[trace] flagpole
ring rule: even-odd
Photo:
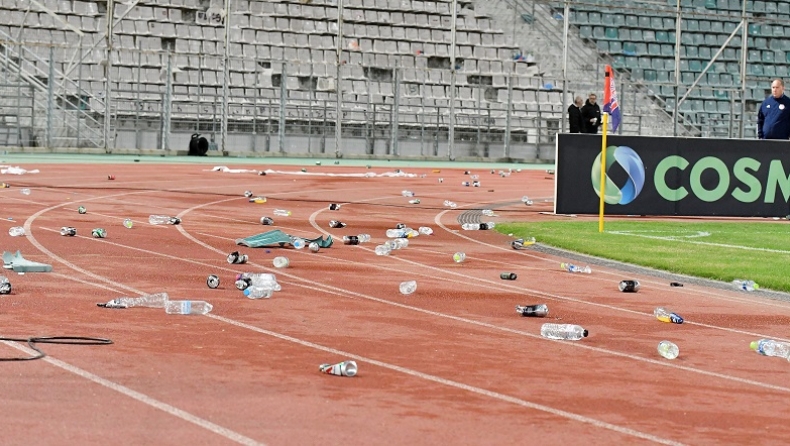
[[[606,172],[606,153],[607,141],[608,119],[608,113],[602,113],[602,124],[603,130],[602,134],[601,155],[601,170],[600,189],[599,212],[599,233],[604,232],[604,214],[605,194]]]

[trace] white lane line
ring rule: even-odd
[[[264,444],[231,430],[223,427],[185,411],[119,384],[47,355],[42,360],[59,368],[129,397],[142,403],[155,408],[207,430],[240,444],[254,446]],[[2,341],[4,344],[31,355],[36,353],[31,349],[20,345],[14,342]]]
[[[785,254],[790,254],[790,251],[767,248],[753,247],[720,243],[708,242],[704,242],[674,238],[661,237],[632,233],[614,231],[613,234],[637,237],[667,241],[672,241],[680,243],[684,243],[709,246],[755,251]]]
[[[525,400],[508,395],[473,386],[422,372],[328,347],[261,328],[217,315],[208,314],[207,317],[249,330],[306,347],[367,363],[411,376],[473,393],[490,398],[518,405],[527,408],[551,414],[556,416],[591,425],[600,428],[665,445],[681,445],[682,443],[667,439],[581,415]]]

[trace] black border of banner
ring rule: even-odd
[[[607,146],[628,146],[636,152],[644,165],[645,179],[643,188],[634,200],[627,204],[605,204],[605,215],[725,216],[738,217],[754,216],[771,217],[787,217],[790,213],[790,141],[624,136],[612,135],[607,137]],[[578,134],[559,134],[556,143],[555,214],[599,214],[599,197],[593,188],[591,174],[594,161],[601,151],[602,135]],[[624,169],[613,166],[612,177],[624,183],[629,179]],[[688,193],[682,199],[674,199],[684,193]],[[664,166],[662,170],[656,176],[657,168]],[[668,194],[668,188],[676,191]]]

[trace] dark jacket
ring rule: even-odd
[[[570,133],[581,133],[584,128],[584,123],[582,119],[581,109],[574,104],[571,104],[568,109],[568,113],[569,125]]]
[[[787,140],[790,136],[790,98],[783,95],[777,99],[772,96],[768,96],[761,105],[758,114],[758,139],[780,139]]]
[[[587,100],[581,110],[582,117],[584,125],[583,133],[597,133],[602,121],[601,120],[601,110],[597,103],[596,104],[592,104]],[[591,122],[592,118],[596,121]]]

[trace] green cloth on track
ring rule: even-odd
[[[235,244],[254,248],[268,246],[276,244],[282,247],[286,244],[293,244],[293,240],[300,237],[291,236],[278,229],[244,238],[235,239]],[[317,242],[320,248],[328,248],[334,243],[330,234],[325,240],[322,236],[314,239],[302,238],[308,246],[312,242]]]
[[[16,272],[52,272],[52,266],[48,264],[40,263],[27,260],[23,258],[19,250],[15,254],[7,251],[5,251],[2,256],[5,269],[10,269]]]

